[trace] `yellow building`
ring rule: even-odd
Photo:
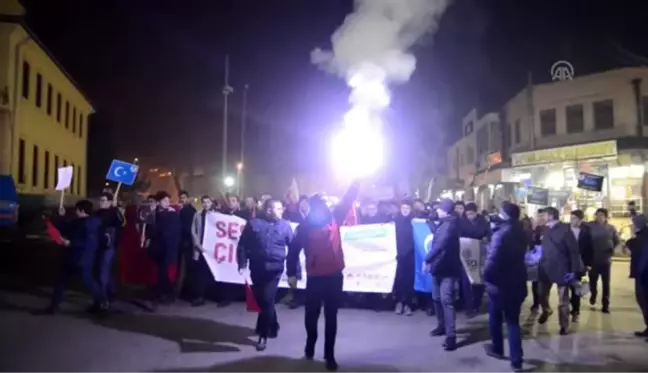
[[[26,195],[48,195],[55,194],[57,168],[68,165],[74,166],[74,178],[68,193],[73,196],[86,196],[88,117],[94,111],[88,100],[61,66],[24,23],[24,9],[17,0],[5,0],[0,2],[0,174],[12,174],[19,193]]]

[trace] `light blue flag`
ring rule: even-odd
[[[433,235],[432,235],[426,220],[422,219],[413,219],[412,224],[414,236],[415,252],[415,274],[414,289],[419,292],[432,293],[432,276],[428,273],[423,272],[422,268],[426,256],[429,250]]]

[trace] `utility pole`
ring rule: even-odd
[[[245,145],[247,113],[247,103],[249,84],[244,84],[243,99],[241,118],[241,137],[240,154],[240,158],[238,166],[237,166],[239,174],[238,180],[239,196],[243,188],[243,178],[242,170],[245,164]]]
[[[223,110],[223,132],[222,165],[223,181],[227,174],[227,157],[228,151],[227,147],[228,143],[228,98],[231,93],[233,93],[233,88],[229,84],[229,55],[225,55],[225,66],[224,85],[222,90],[224,103]]]

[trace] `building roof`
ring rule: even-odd
[[[10,23],[15,24],[23,28],[34,42],[36,42],[41,49],[45,52],[58,68],[77,90],[90,105],[93,108],[92,113],[94,113],[94,105],[85,92],[81,88],[79,85],[66,70],[47,47],[38,37],[34,31],[29,28],[25,21],[25,16],[18,16],[4,15],[0,14],[0,23]]]

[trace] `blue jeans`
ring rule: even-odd
[[[65,258],[62,265],[61,272],[53,290],[50,307],[54,309],[58,308],[64,297],[65,290],[71,278],[75,277],[79,277],[83,286],[91,293],[94,304],[99,304],[105,301],[105,297],[99,286],[95,281],[93,277],[93,268],[92,263],[79,263],[69,258]]]
[[[499,294],[488,293],[489,325],[491,336],[491,340],[494,352],[500,354],[504,353],[502,324],[506,323],[510,354],[510,360],[512,365],[522,365],[523,355],[520,322],[519,322],[521,310],[522,302],[511,302],[502,298]]]
[[[442,328],[445,330],[447,338],[452,338],[456,337],[456,313],[454,308],[455,292],[459,279],[451,277],[433,277],[432,295],[434,302],[435,312],[438,324],[438,328]]]
[[[111,248],[100,252],[99,263],[99,285],[103,295],[105,298],[109,298],[110,296],[114,295],[115,291],[114,283],[112,277],[112,269],[113,261],[115,253],[115,249]]]
[[[483,284],[472,284],[468,276],[464,270],[461,277],[461,290],[464,307],[464,310],[469,312],[472,311],[478,311],[481,307],[482,302],[485,288]]]

